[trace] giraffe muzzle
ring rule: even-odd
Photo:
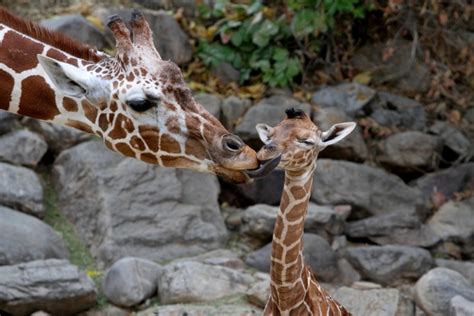
[[[281,159],[281,155],[279,155],[274,158],[264,161],[261,162],[259,167],[255,169],[245,171],[248,176],[252,178],[261,178],[266,176],[272,172],[279,164]]]

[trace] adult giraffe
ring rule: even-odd
[[[244,171],[258,166],[255,152],[243,143],[239,137],[228,132],[222,124],[193,99],[191,92],[184,80],[179,67],[172,62],[162,60],[153,43],[152,32],[140,11],[133,11],[130,23],[132,34],[118,15],[111,17],[108,26],[113,33],[116,41],[116,57],[99,52],[58,33],[49,31],[32,22],[17,17],[0,7],[0,109],[17,114],[73,127],[99,136],[111,150],[147,162],[167,167],[192,169],[203,172],[211,172],[235,182],[244,182],[250,179]]]
[[[303,256],[303,241],[304,223],[311,191],[318,153],[326,147],[338,142],[350,134],[355,127],[355,122],[334,124],[328,131],[320,131],[310,119],[302,111],[290,109],[286,111],[287,118],[273,128],[264,124],[258,124],[257,129],[261,140],[265,144],[256,156],[263,161],[279,162],[279,167],[285,169],[285,182],[280,204],[280,208],[275,225],[272,243],[271,264],[271,294],[265,308],[264,315],[327,316],[344,316],[351,315],[347,310],[334,300],[321,288],[309,266],[305,264]]]

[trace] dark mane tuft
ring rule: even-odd
[[[288,108],[290,109],[285,110],[285,112],[287,116],[288,119],[294,119],[292,118],[298,119],[302,118],[306,115],[305,114],[302,110],[293,108]]]
[[[23,34],[31,37],[41,42],[49,45],[65,52],[75,57],[94,62],[100,61],[103,57],[94,49],[88,45],[77,41],[61,33],[48,30],[47,28],[41,26],[36,23],[19,17],[11,13],[5,8],[0,6],[0,23],[5,25]]]

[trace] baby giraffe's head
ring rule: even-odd
[[[319,152],[328,146],[337,143],[343,139],[353,131],[356,125],[354,122],[349,122],[334,124],[328,131],[321,131],[302,110],[288,109],[286,112],[287,117],[275,127],[271,127],[265,124],[257,124],[256,127],[260,138],[264,144],[257,154],[259,161],[272,161],[263,165],[266,167],[253,171],[259,176],[263,176],[271,171],[270,166],[281,168],[288,171],[304,171],[313,166]]]

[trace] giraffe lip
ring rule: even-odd
[[[247,170],[245,172],[249,177],[254,178],[261,178],[266,176],[272,172],[278,165],[279,164],[281,159],[281,155],[279,155],[274,158],[267,160],[261,162],[260,166],[255,169]]]

